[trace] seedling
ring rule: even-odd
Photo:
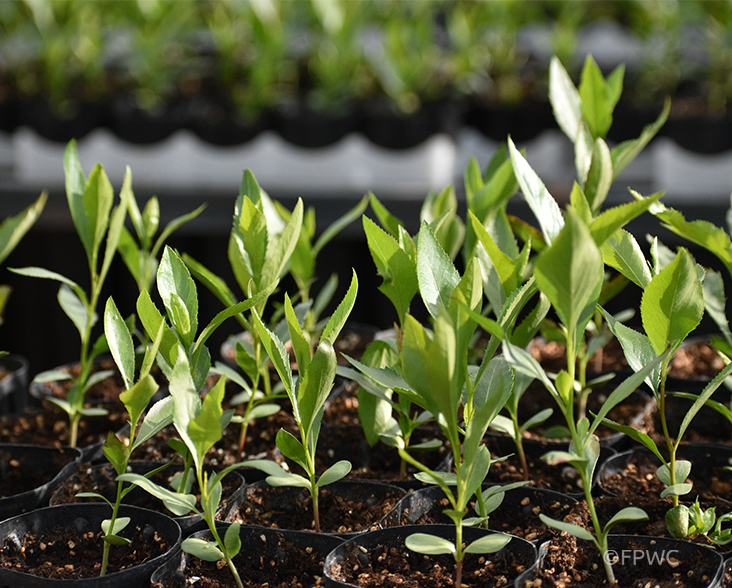
[[[665,447],[665,455],[648,435],[633,428],[607,421],[608,426],[625,433],[652,451],[663,462],[657,474],[667,487],[661,496],[671,496],[674,508],[679,506],[679,496],[689,493],[692,485],[686,481],[691,469],[691,463],[676,457],[682,439],[693,418],[732,371],[732,364],[725,367],[705,388],[686,413],[675,437],[669,429],[666,412],[666,382],[670,361],[676,351],[701,321],[704,310],[704,302],[702,281],[704,272],[686,249],[682,248],[665,267],[658,251],[658,242],[653,242],[651,250],[654,262],[652,266],[646,261],[633,237],[626,233],[621,233],[607,244],[615,254],[605,259],[644,289],[641,307],[641,318],[646,333],[642,334],[616,321],[606,313],[608,324],[620,342],[631,368],[637,371],[643,368],[649,357],[664,353],[665,359],[645,380],[655,396]]]
[[[91,386],[111,375],[111,371],[105,370],[91,374],[94,359],[108,347],[104,336],[99,337],[95,343],[92,339],[93,329],[97,320],[97,308],[102,289],[118,245],[126,214],[126,206],[118,205],[113,210],[114,198],[113,189],[101,165],[97,164],[87,179],[84,174],[79,161],[76,142],[72,140],[66,147],[64,161],[67,200],[75,228],[86,253],[90,278],[90,286],[88,291],[72,280],[58,273],[38,267],[31,267],[10,270],[18,274],[57,281],[61,283],[58,293],[59,304],[78,330],[81,342],[79,375],[75,377],[65,371],[55,370],[43,372],[36,376],[35,381],[48,382],[71,379],[73,383],[65,399],[49,397],[48,400],[63,409],[68,415],[70,424],[69,445],[77,446],[79,424],[84,416],[95,416],[106,414],[105,409],[85,407],[85,394]],[[100,265],[102,245],[104,249]]]
[[[126,473],[118,476],[118,482],[129,482],[139,486],[163,501],[168,509],[179,516],[195,513],[203,518],[214,538],[213,542],[192,538],[185,539],[181,547],[184,551],[207,561],[224,560],[231,572],[237,585],[241,588],[243,584],[233,560],[241,548],[238,523],[231,525],[222,539],[216,526],[216,514],[221,503],[223,477],[244,464],[239,463],[230,466],[210,477],[204,467],[204,458],[209,451],[221,438],[232,412],[223,412],[222,403],[224,395],[225,379],[221,378],[208,393],[202,402],[191,376],[191,367],[182,352],[173,368],[170,383],[170,391],[174,406],[173,422],[186,450],[192,458],[200,495],[200,507],[195,495],[190,493],[190,485],[181,485],[178,492],[165,488],[138,474]]]
[[[607,556],[608,548],[607,538],[612,527],[621,522],[644,520],[648,517],[642,510],[632,507],[622,509],[603,526],[596,513],[592,493],[593,476],[600,454],[600,443],[594,433],[610,410],[625,400],[665,357],[650,356],[643,367],[620,384],[609,396],[593,419],[575,417],[575,370],[577,351],[585,326],[596,308],[604,274],[603,257],[591,230],[572,208],[567,208],[564,225],[552,240],[551,244],[536,260],[534,273],[540,290],[546,295],[558,315],[566,337],[567,369],[558,373],[553,382],[540,365],[527,351],[506,341],[503,345],[504,357],[516,371],[539,380],[555,400],[565,420],[570,437],[568,451],[552,451],[544,457],[551,464],[568,463],[578,471],[587,503],[594,533],[582,527],[540,515],[542,521],[547,525],[594,543],[603,556],[608,583],[612,584],[615,580],[611,563]]]
[[[134,450],[172,422],[173,418],[172,396],[159,401],[147,411],[148,407],[158,389],[158,384],[149,372],[153,366],[162,334],[162,328],[153,343],[146,349],[139,376],[135,380],[135,356],[132,337],[113,300],[109,298],[106,305],[104,319],[105,334],[112,354],[123,378],[126,390],[119,395],[129,415],[130,432],[127,442],[123,441],[113,432],[109,432],[102,451],[119,476],[125,473]],[[120,506],[124,498],[134,486],[129,484],[126,488],[123,481],[118,481],[115,501],[111,502],[105,497],[95,492],[82,492],[77,494],[78,497],[100,498],[109,504],[112,509],[112,517],[102,522],[104,547],[100,576],[106,575],[111,545],[129,545],[129,540],[118,535],[130,522],[130,518],[118,516]],[[149,472],[148,477],[154,475],[160,469]]]
[[[476,524],[484,521],[491,508],[491,493],[482,494],[481,487],[491,463],[490,453],[482,442],[486,430],[505,403],[513,388],[513,373],[503,358],[489,354],[479,369],[472,370],[468,365],[469,349],[477,324],[483,297],[481,271],[476,259],[471,259],[462,278],[437,239],[430,225],[423,221],[418,238],[415,265],[420,295],[434,322],[434,328],[431,332],[423,326],[407,311],[404,315],[398,366],[377,368],[351,361],[363,374],[384,388],[390,389],[434,416],[452,450],[455,471],[450,473],[433,471],[415,459],[399,436],[394,437],[402,459],[419,470],[419,480],[440,485],[451,506],[444,512],[456,525],[456,542],[420,533],[409,536],[405,542],[410,549],[427,554],[451,554],[456,562],[455,585],[460,587],[462,579],[462,564],[466,553],[487,553],[497,551],[507,544],[510,538],[496,533],[463,547],[463,528],[469,500],[476,496],[482,517],[469,522]],[[494,332],[503,333],[498,324],[486,322]]]
[[[286,273],[299,240],[303,222],[303,204],[299,199],[286,222],[277,212],[271,200],[259,186],[253,174],[248,169],[244,174],[239,194],[235,204],[234,217],[229,239],[228,254],[230,265],[240,290],[248,297],[255,297],[257,303],[247,308],[248,315],[243,311],[233,316],[252,338],[236,345],[236,362],[250,380],[252,393],[245,412],[252,413],[258,390],[269,401],[274,400],[270,371],[270,359],[260,338],[259,331],[253,327],[253,314],[269,319],[270,308],[269,300],[278,282]],[[225,281],[188,255],[182,256],[191,273],[205,285],[227,308],[234,307],[238,302],[234,293]],[[242,421],[239,452],[243,454],[243,444],[250,419]]]
[[[315,461],[317,446],[325,404],[334,384],[337,362],[333,344],[349,316],[355,302],[358,283],[354,272],[349,289],[323,330],[314,354],[300,324],[289,297],[285,295],[285,314],[300,376],[294,379],[288,354],[282,341],[266,327],[255,312],[254,324],[265,347],[275,366],[291,402],[293,415],[299,430],[299,439],[282,428],[277,434],[276,443],[283,455],[298,464],[305,471],[306,476],[288,472],[275,462],[266,460],[251,460],[244,463],[268,473],[267,482],[274,486],[294,486],[308,488],[312,501],[314,530],[320,532],[319,489],[344,477],[351,471],[351,463],[341,459],[317,477]]]

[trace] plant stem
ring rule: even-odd
[[[669,455],[669,459],[668,466],[671,485],[676,485],[676,475],[675,466],[676,460],[675,451],[675,447],[670,436],[666,417],[665,404],[665,375],[662,371],[661,382],[657,401],[664,438]],[[673,507],[679,506],[679,497],[675,494],[671,496]]]
[[[118,514],[119,507],[122,499],[122,490],[123,484],[122,482],[118,482],[116,499],[113,508],[112,515],[110,521],[109,532],[114,535],[115,525]],[[111,543],[104,541],[102,562],[99,576],[105,576],[107,570],[111,545]]]

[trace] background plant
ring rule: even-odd
[[[97,164],[87,179],[81,167],[75,141],[71,141],[66,148],[64,156],[64,166],[67,200],[75,228],[85,250],[89,274],[89,291],[72,280],[58,273],[38,267],[31,267],[10,270],[18,274],[57,281],[61,283],[58,293],[58,300],[61,307],[77,328],[81,342],[79,375],[73,376],[67,372],[52,370],[38,374],[34,381],[45,382],[70,379],[73,383],[65,399],[49,397],[49,401],[61,407],[69,416],[70,426],[69,445],[76,446],[79,424],[83,416],[92,416],[106,413],[104,409],[84,407],[85,392],[93,385],[112,374],[108,370],[91,373],[94,359],[107,348],[105,337],[101,335],[94,343],[92,339],[94,327],[97,321],[97,308],[102,289],[116,251],[126,214],[126,207],[121,205],[114,207],[114,191],[101,165]]]
[[[2,264],[15,248],[37,220],[45,207],[48,195],[44,191],[34,203],[19,213],[15,215],[5,218],[0,224],[0,264]],[[0,287],[0,324],[2,324],[2,318],[10,296],[12,291],[11,286],[2,284]],[[6,352],[0,352],[0,356],[8,353]]]

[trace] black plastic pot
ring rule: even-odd
[[[51,141],[62,143],[66,143],[72,139],[80,139],[97,128],[105,125],[108,109],[108,104],[99,102],[87,102],[74,105],[72,112],[65,116],[56,112],[46,98],[37,98],[22,103],[21,115],[23,122],[32,128],[41,136]]]
[[[498,509],[491,513],[488,525],[490,529],[515,535],[538,544],[547,539],[554,533],[539,520],[539,513],[561,520],[578,500],[565,494],[546,489],[524,486],[506,492],[503,501]],[[426,524],[451,524],[451,520],[443,512],[448,506],[444,503],[445,495],[439,486],[430,486],[411,492],[404,496],[384,520],[382,526],[387,527],[403,525]],[[537,535],[535,531],[528,532],[529,527],[542,529]],[[472,509],[467,516],[477,516]]]
[[[410,551],[404,544],[405,538],[414,533],[427,533],[455,541],[455,527],[451,525],[431,525],[408,525],[371,531],[350,539],[334,549],[326,558],[324,568],[325,585],[332,588],[337,587],[357,586],[352,581],[353,575],[368,573],[371,566],[375,566],[381,561],[373,550],[383,547],[396,549],[398,560],[411,563],[423,561],[427,558],[431,562],[437,557],[446,565],[452,565],[452,556],[426,556]],[[520,572],[536,564],[537,550],[534,544],[514,536],[509,543],[499,552],[482,557],[485,563],[506,563],[508,568],[518,565],[514,576],[486,577],[486,584],[478,584],[471,582],[470,586],[503,586],[510,585]],[[467,526],[464,530],[464,541],[470,542],[494,531]],[[474,561],[479,559],[479,555],[467,554],[464,563],[463,577],[467,580],[469,567]]]
[[[550,103],[546,101],[527,101],[526,103],[514,106],[510,106],[499,104],[483,104],[478,101],[473,101],[465,116],[465,124],[481,132],[486,137],[495,141],[502,142],[510,135],[515,142],[523,142],[533,139],[547,129],[555,128],[556,124]]]
[[[367,441],[360,422],[338,425],[326,424],[328,405],[326,403],[326,413],[318,444],[316,461],[319,468],[324,469],[345,458],[353,465],[349,475],[349,479],[370,480],[385,483],[409,490],[422,488],[426,485],[412,476],[417,470],[409,465],[404,478],[400,478],[401,459],[396,448],[380,442],[372,447]],[[443,444],[435,450],[419,452],[419,461],[434,471],[451,471],[453,462],[451,454],[441,430],[435,425],[423,425],[414,431],[411,438],[412,443],[420,443],[439,439]],[[334,389],[334,394],[342,393],[342,389]]]
[[[0,525],[0,537],[4,538],[0,545],[0,586],[12,586],[16,588],[39,588],[53,586],[65,586],[103,588],[117,588],[121,586],[140,586],[149,584],[151,573],[180,552],[181,530],[177,523],[167,516],[156,512],[129,506],[121,506],[120,516],[129,517],[132,521],[120,534],[136,541],[130,546],[113,546],[112,550],[134,549],[138,541],[149,543],[159,537],[164,545],[162,551],[150,559],[118,571],[112,571],[103,577],[96,575],[70,579],[48,578],[23,572],[15,568],[1,567],[3,562],[15,555],[25,545],[25,552],[21,558],[30,559],[33,553],[41,552],[48,558],[49,549],[42,550],[39,545],[55,529],[60,529],[76,537],[74,546],[67,546],[75,552],[73,556],[68,553],[61,565],[74,563],[77,556],[80,560],[86,536],[101,533],[101,522],[109,518],[111,511],[107,504],[74,504],[48,507],[5,520]],[[101,559],[103,541],[99,538],[92,541],[88,549],[94,549],[92,557]]]
[[[7,375],[0,380],[0,415],[12,414],[24,410],[28,404],[29,370],[29,363],[27,359],[21,356],[15,355],[8,355],[0,359],[0,369],[7,370]]]
[[[392,149],[407,149],[419,145],[435,134],[446,134],[452,137],[456,136],[460,128],[463,105],[457,101],[449,100],[423,103],[417,111],[411,114],[405,114],[399,111],[392,102],[385,100],[374,100],[363,104],[360,128],[362,134],[373,143],[381,147]]]
[[[316,585],[315,576],[322,576],[322,567],[325,557],[343,541],[339,538],[331,535],[317,535],[308,532],[265,528],[261,527],[241,526],[239,535],[242,543],[241,551],[233,560],[239,572],[251,586],[282,585],[285,581],[292,582],[293,558],[297,562],[303,559],[313,563],[305,572],[310,578],[298,577],[299,586]],[[189,562],[193,556],[182,552],[181,557],[172,559],[154,572],[151,578],[151,585],[166,588],[184,588],[191,585],[186,579],[190,574]],[[211,532],[207,529],[193,533],[192,537],[211,541]],[[216,563],[200,562],[203,569],[209,568],[212,572],[217,569]],[[217,529],[222,537],[230,523],[219,523]],[[195,574],[199,577],[204,577],[200,568]],[[269,562],[276,562],[274,566]]]
[[[49,500],[49,505],[94,501],[99,499],[74,498],[77,492],[95,492],[114,502],[117,490],[116,473],[113,467],[109,464],[93,466],[83,464],[78,467],[84,471],[76,471],[68,479],[57,486]],[[145,508],[171,516],[179,524],[185,536],[198,529],[206,522],[198,515],[194,514],[180,516],[173,516],[160,500],[139,487],[135,487],[124,497],[124,504]],[[225,477],[220,509],[216,516],[221,519],[228,510],[228,502],[231,497],[244,483],[244,478],[235,470]],[[157,462],[137,461],[129,464],[128,472],[144,475],[163,465]],[[173,464],[152,478],[154,482],[167,487],[169,478],[180,472],[183,467],[179,464]]]
[[[214,145],[225,146],[235,146],[249,142],[269,127],[270,123],[268,114],[264,112],[259,114],[255,119],[246,120],[240,116],[231,102],[223,96],[209,95],[200,95],[190,99],[187,106],[187,120],[188,128],[196,134],[202,140]]]
[[[732,446],[708,443],[682,443],[677,452],[677,459],[686,459],[692,463],[691,478],[698,480],[700,484],[704,482],[716,485],[713,493],[719,498],[732,501],[732,494],[721,494],[732,484],[732,473],[726,470],[732,463]],[[633,463],[637,464],[648,463],[657,468],[661,463],[659,459],[645,447],[638,446],[628,451],[616,454],[605,461],[599,466],[598,479],[598,486],[606,494],[614,495],[613,490],[606,485],[609,477],[624,471],[628,464]],[[700,491],[695,486],[692,490],[694,496]]]
[[[669,582],[691,579],[691,583],[683,585],[704,588],[719,588],[722,584],[724,572],[724,560],[722,556],[709,547],[696,543],[680,540],[645,536],[623,535],[609,535],[609,556],[616,560],[613,569],[620,586],[633,584],[643,586],[647,583],[654,586],[673,574],[678,574],[682,566],[686,566],[680,577],[672,578]],[[547,556],[550,542],[546,542],[539,548],[539,555],[536,565],[521,574],[514,583],[514,588],[523,588],[540,585],[540,577],[542,569],[553,565]],[[605,578],[604,568],[598,551],[596,555],[597,561],[576,569],[583,572],[591,566],[598,578]],[[597,551],[594,545],[588,542],[577,541],[577,547],[584,547]],[[557,537],[555,541],[567,540],[574,541],[568,535],[564,534]],[[573,583],[570,581],[566,586],[579,588],[584,585],[580,582]],[[551,571],[551,576],[558,576],[562,571],[556,568]]]
[[[556,441],[528,439],[523,442],[524,451],[529,462],[530,476],[535,484],[567,495],[580,500],[584,499],[584,493],[579,484],[579,474],[570,464],[547,465],[541,457],[552,451],[567,451],[568,441]],[[507,462],[509,470],[505,470],[503,464],[497,464],[491,467],[486,478],[486,483],[508,483],[522,480],[520,464],[515,456],[516,449],[512,438],[507,435],[490,433],[486,437],[486,445],[494,459],[504,456],[511,456]],[[600,464],[617,453],[612,447],[602,446],[593,481],[593,492],[594,494]],[[531,470],[541,472],[540,478],[531,474]]]
[[[405,493],[403,489],[392,485],[371,481],[341,480],[321,488],[319,501],[322,533],[346,537],[361,533],[369,528],[378,527],[390,509],[387,501],[393,501],[394,506]],[[273,487],[262,480],[243,486],[231,499],[231,506],[225,520],[250,525],[271,526],[309,531],[311,527],[294,528],[297,524],[293,522],[301,517],[309,521],[313,520],[308,489],[296,487]],[[346,515],[346,519],[328,522],[329,508],[329,500],[336,504],[346,501],[352,501],[363,505],[369,512],[369,520],[359,521],[359,513],[353,512]],[[265,513],[265,517],[257,518],[260,513]]]
[[[359,116],[354,110],[348,110],[342,113],[319,111],[309,107],[301,101],[296,101],[291,104],[283,105],[270,111],[271,126],[284,140],[295,145],[306,148],[321,148],[334,144],[348,134],[357,131],[359,126]]]
[[[187,127],[187,103],[183,100],[175,100],[151,110],[146,110],[140,107],[133,96],[122,94],[114,98],[111,103],[109,117],[107,123],[109,127],[120,139],[136,144],[150,144],[165,140],[175,132]]]
[[[82,453],[77,449],[65,447],[60,449],[33,445],[0,444],[0,475],[6,483],[13,476],[13,485],[16,489],[16,494],[0,497],[0,521],[5,519],[46,505],[56,485],[68,477],[74,469]]]

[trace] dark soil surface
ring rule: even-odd
[[[607,477],[603,477],[601,484],[604,490],[618,496],[628,496],[633,495],[658,497],[665,487],[656,475],[657,463],[649,457],[644,456],[630,461],[619,471]],[[727,500],[732,499],[732,473],[723,469],[728,464],[716,466],[710,460],[690,459],[693,465],[688,480],[694,484],[690,496],[698,496],[705,501],[715,501],[720,498]],[[684,447],[679,448],[678,459],[684,459]],[[732,510],[731,504],[727,510]]]
[[[402,544],[393,546],[380,546],[367,550],[356,547],[348,555],[344,563],[338,567],[332,567],[330,573],[339,580],[360,586],[384,588],[446,588],[454,586],[455,574],[455,563],[452,556],[427,556],[410,551]],[[509,552],[507,556],[502,558],[479,554],[467,554],[463,563],[462,584],[465,588],[498,587],[511,585],[517,576],[533,563],[527,558],[514,558]]]
[[[93,468],[87,464],[81,464],[75,473],[55,490],[51,498],[51,505],[69,503],[99,501],[95,498],[80,498],[75,495],[80,492],[95,492],[114,502],[117,490],[116,473],[111,465],[101,466]],[[174,516],[159,499],[140,488],[133,488],[124,498],[124,503],[164,513],[170,516]],[[243,478],[234,471],[225,476],[222,482],[222,504],[226,502],[244,483]],[[157,484],[166,488],[172,488],[171,479],[182,469],[171,466],[165,470],[157,473],[151,479]],[[134,463],[130,464],[136,473],[144,473],[162,464]],[[197,494],[199,501],[201,494]],[[197,486],[194,482],[194,491]]]
[[[322,575],[324,555],[320,555],[310,547],[302,550],[280,536],[277,548],[278,554],[276,558],[260,557],[258,562],[253,562],[251,557],[246,559],[242,553],[233,560],[244,586],[254,588],[298,588],[324,586]],[[152,588],[184,588],[184,586],[195,586],[199,588],[230,588],[235,584],[230,570],[222,560],[215,562],[206,562],[194,557],[188,557],[184,571],[185,583],[172,581],[166,584],[153,584]]]
[[[32,452],[24,454],[5,452],[0,451],[0,498],[16,495],[38,488],[51,481],[63,468],[67,464],[74,458],[60,450],[48,459],[39,460]]]
[[[22,538],[20,548],[9,538],[2,541],[0,553],[0,567],[39,576],[60,579],[78,579],[98,576],[101,564],[103,545],[100,533],[89,531],[81,535],[57,529],[42,537],[28,536]],[[116,546],[111,549],[108,571],[110,573],[143,563],[162,554],[168,548],[156,532],[149,529],[136,528],[133,533],[124,533],[133,542],[127,547]]]
[[[618,585],[627,588],[701,588],[708,585],[714,577],[717,570],[707,566],[699,556],[688,554],[673,554],[666,560],[656,564],[664,553],[662,549],[655,551],[653,547],[639,541],[637,544],[630,543],[627,548],[629,553],[640,554],[639,559],[646,560],[656,557],[653,565],[631,565],[629,558],[625,564],[618,562],[612,567]],[[579,540],[566,534],[562,534],[549,542],[544,564],[537,572],[536,577],[526,582],[523,588],[598,588],[609,586],[600,554],[593,544]]]
[[[85,396],[85,407],[105,408],[110,413],[104,416],[83,417],[79,427],[77,447],[87,447],[104,441],[109,431],[120,431],[127,423],[127,415],[123,405],[119,400],[119,395],[124,389],[123,383],[111,359],[97,362],[91,372],[105,369],[114,369],[116,375],[97,383],[88,390]],[[39,399],[42,408],[32,409],[25,414],[3,416],[0,420],[0,442],[35,444],[58,447],[69,444],[69,424],[68,415],[58,407],[44,399]],[[72,384],[70,380],[48,383],[42,387],[45,393],[64,400],[68,391]],[[78,374],[79,366],[62,367],[62,371]]]
[[[552,493],[543,493],[526,487],[510,491],[506,495],[502,504],[489,515],[488,528],[517,536],[530,541],[544,541],[558,532],[549,528],[540,519],[538,515],[542,514],[561,521],[570,511],[576,501],[564,495]],[[396,524],[449,524],[453,522],[442,512],[450,507],[448,499],[440,492],[429,490],[431,496],[423,492],[424,503],[412,504],[412,511],[417,506],[430,509],[416,519],[410,516],[409,508],[405,508],[399,515],[398,519],[390,515],[387,520],[389,525]],[[471,502],[466,517],[478,516],[475,510],[475,503]],[[435,500],[430,496],[439,497]]]
[[[307,490],[298,488],[272,488],[261,482],[247,487],[239,503],[234,499],[232,509],[226,519],[227,521],[276,528],[312,531],[314,527],[311,499]],[[396,504],[404,493],[397,487],[387,491],[387,495],[372,493],[366,498],[359,498],[353,495],[333,491],[327,486],[320,489],[319,502],[321,532],[342,534],[363,531],[376,525]]]
[[[669,367],[669,375],[679,378],[705,380],[712,380],[724,367],[724,362],[717,351],[709,345],[708,341],[702,340],[692,340],[683,345],[676,353]]]

